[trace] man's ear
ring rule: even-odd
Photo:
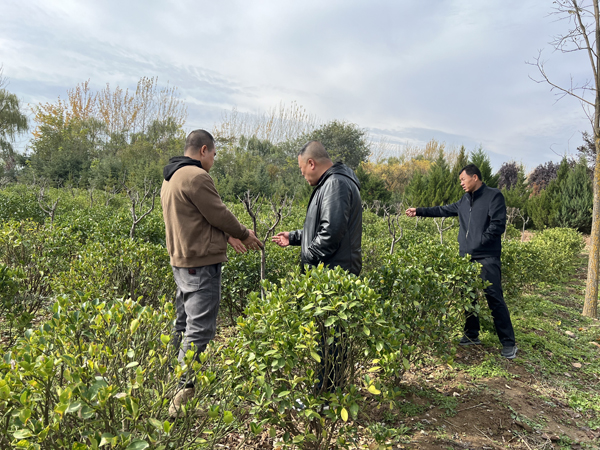
[[[312,170],[313,169],[314,169],[316,165],[315,160],[311,158],[310,157],[307,161],[307,162]]]
[[[198,153],[199,153],[200,156],[204,156],[206,153],[208,149],[207,145],[203,145],[200,149]]]

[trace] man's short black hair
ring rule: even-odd
[[[186,140],[184,152],[185,154],[192,153],[197,153],[205,144],[209,150],[210,149],[214,148],[214,139],[212,135],[208,132],[202,129],[198,129],[193,131],[188,135]]]
[[[477,175],[479,180],[483,182],[481,173],[479,169],[476,165],[472,164],[469,164],[464,167],[463,167],[459,173],[459,176],[463,172],[470,176]]]

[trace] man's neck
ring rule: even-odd
[[[473,191],[472,190],[472,194],[473,194],[478,191],[480,190],[483,185],[483,182],[479,182],[475,187]]]

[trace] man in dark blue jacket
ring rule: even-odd
[[[362,236],[362,204],[360,194],[360,184],[352,169],[339,162],[333,163],[323,145],[317,141],[310,141],[299,151],[298,162],[302,174],[310,185],[315,187],[310,198],[303,229],[290,232],[280,232],[271,240],[281,247],[292,245],[301,246],[301,261],[303,265],[317,266],[320,262],[330,268],[341,267],[351,273],[359,276],[362,266],[361,242]],[[340,382],[339,377],[343,376],[343,370],[336,370],[343,362],[345,352],[337,342],[328,347],[323,339],[321,353],[325,355],[330,354],[330,358],[325,357],[322,361],[334,359],[328,371],[322,363],[319,385],[315,387],[318,392],[328,391],[333,392]],[[325,371],[329,372],[328,376],[324,376]]]
[[[513,328],[508,309],[503,297],[501,282],[501,238],[506,226],[506,208],[504,198],[500,190],[486,186],[481,179],[481,173],[475,165],[469,164],[461,170],[459,177],[462,188],[466,192],[458,202],[449,205],[424,208],[410,208],[406,210],[407,216],[440,217],[458,216],[460,225],[458,236],[460,255],[470,254],[472,260],[482,264],[481,277],[492,284],[485,290],[486,299],[491,310],[497,334],[503,347],[501,355],[509,360],[516,357],[517,350]],[[464,346],[481,344],[478,336],[480,328],[478,315],[471,314],[467,316],[463,337],[458,343]]]

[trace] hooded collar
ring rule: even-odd
[[[315,190],[323,184],[326,179],[330,176],[334,174],[340,174],[345,176],[354,182],[359,190],[361,189],[360,183],[354,172],[347,166],[340,162],[335,162],[321,177],[316,185]]]
[[[191,158],[187,156],[179,156],[170,158],[169,163],[164,167],[163,172],[164,180],[169,181],[175,172],[181,168],[187,166],[194,166],[202,168],[201,161]]]

